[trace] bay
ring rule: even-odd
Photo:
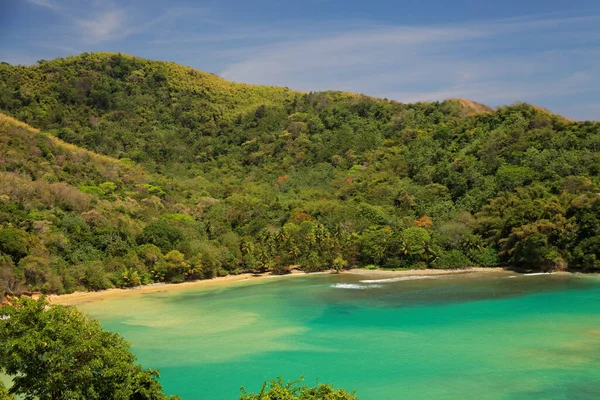
[[[120,333],[133,344],[132,349],[144,367],[159,368],[166,393],[179,395],[184,399],[237,399],[240,385],[257,392],[263,380],[281,375],[288,380],[304,376],[306,385],[317,380],[351,390],[361,399],[600,399],[600,279],[596,276],[561,274],[529,276],[511,273],[433,277],[384,279],[351,274],[309,276],[249,281],[221,287],[195,288],[110,299],[83,304],[78,307],[99,320],[106,329]]]

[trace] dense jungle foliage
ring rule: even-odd
[[[94,290],[164,281],[178,282],[246,271],[286,272],[293,265],[307,271],[374,265],[386,268],[450,268],[502,265],[549,270],[569,268],[600,269],[600,199],[598,190],[600,166],[600,123],[574,122],[523,103],[493,110],[465,100],[408,104],[341,92],[301,93],[282,88],[237,84],[182,66],[116,54],[96,53],[38,63],[30,67],[0,64],[0,110],[7,115],[0,118],[0,294],[36,291],[64,293],[80,289]]]

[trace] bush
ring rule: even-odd
[[[80,281],[83,286],[91,290],[104,290],[113,287],[113,286],[103,266],[102,262],[96,261],[94,262],[90,262],[85,264],[80,267],[82,274]]]
[[[290,274],[291,272],[291,267],[289,266],[284,266],[280,264],[276,264],[276,265],[272,267],[272,274],[277,275],[283,275]]]
[[[466,255],[459,250],[451,250],[442,253],[435,261],[433,265],[437,268],[446,269],[450,269],[465,268],[473,264]]]
[[[481,266],[496,266],[501,264],[501,261],[497,251],[492,247],[487,247],[479,254],[476,260],[476,263]]]
[[[407,260],[405,260],[399,257],[390,257],[385,260],[384,264],[384,268],[394,269],[398,269],[410,267],[407,264]]]

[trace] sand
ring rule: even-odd
[[[216,287],[254,280],[273,278],[282,278],[308,275],[306,273],[295,270],[291,274],[285,275],[273,275],[269,273],[259,274],[246,273],[237,275],[229,275],[222,277],[218,277],[211,279],[200,280],[181,283],[160,283],[140,286],[132,288],[114,288],[100,291],[86,292],[76,292],[68,294],[58,295],[48,295],[47,297],[50,303],[54,304],[69,305],[75,305],[87,302],[119,297],[134,296],[143,294],[188,289],[198,287]]]
[[[290,275],[273,275],[269,273],[261,274],[249,274],[231,275],[211,279],[180,283],[164,283],[148,285],[124,289],[117,288],[93,292],[77,292],[61,295],[48,295],[47,297],[51,304],[76,305],[92,301],[104,300],[111,298],[130,296],[168,291],[173,291],[194,288],[215,287],[260,279],[296,277],[317,274],[336,273],[332,271],[320,272],[308,274],[295,269]],[[354,269],[342,272],[348,274],[362,275],[369,277],[381,277],[386,278],[410,276],[428,276],[499,272],[506,271],[502,268],[483,268],[476,267],[467,269],[453,270],[439,270],[433,269],[392,271],[394,270],[376,270]]]

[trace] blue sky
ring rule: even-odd
[[[427,1],[357,0],[252,0],[163,1],[153,0],[0,0],[0,60],[15,64],[31,64],[39,60],[95,51],[115,51],[153,59],[173,61],[241,82],[284,86],[303,91],[335,89],[355,92],[407,102],[462,97],[494,106],[525,100],[574,119],[600,119],[600,0],[431,0]]]

